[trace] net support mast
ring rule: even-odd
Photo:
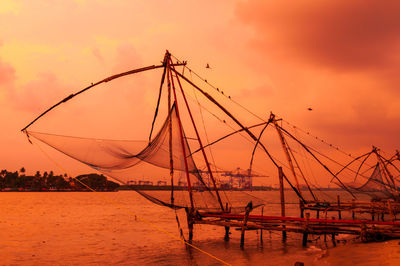
[[[172,90],[174,97],[176,112],[179,128],[179,133],[181,144],[183,156],[186,175],[188,188],[189,195],[191,207],[192,211],[194,208],[193,195],[192,190],[189,172],[188,166],[187,157],[185,146],[185,142],[183,134],[183,129],[180,116],[175,87],[171,71],[168,71],[170,75],[171,84],[172,86]],[[170,69],[172,68],[169,65],[171,60],[167,60],[167,68]],[[167,52],[169,58],[171,56],[170,55],[168,51]]]
[[[182,95],[192,123],[193,127],[195,131],[198,142],[204,159],[211,179],[220,205],[222,211],[224,212],[224,207],[221,199],[219,193],[210,165],[206,154],[198,131],[194,121],[193,116],[190,109],[184,92],[180,81],[177,75],[176,76],[176,78]],[[171,66],[175,73],[176,73],[174,66]]]

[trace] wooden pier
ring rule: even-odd
[[[392,221],[396,221],[396,215],[400,213],[400,203],[388,200],[384,201],[354,201],[356,200],[348,201],[340,201],[339,195],[337,202],[327,202],[310,201],[306,203],[300,202],[299,204],[300,212],[300,216],[304,217],[304,211],[316,212],[315,217],[320,219],[320,216],[324,217],[330,217],[332,213],[337,213],[338,219],[341,219],[343,213],[351,213],[352,220],[356,220],[356,217],[365,216],[366,213],[372,221],[383,221],[387,220]]]
[[[272,231],[278,231],[282,232],[283,241],[285,241],[286,233],[298,233],[303,235],[302,242],[303,246],[307,246],[307,239],[309,235],[326,235],[331,236],[333,242],[335,242],[335,236],[341,234],[360,236],[362,242],[377,241],[388,239],[400,238],[400,222],[363,220],[328,219],[310,218],[308,212],[305,218],[293,217],[271,216],[254,215],[244,214],[233,214],[225,213],[221,214],[205,213],[201,213],[197,212],[191,219],[192,225],[197,224],[206,224],[220,226],[227,228],[238,228],[242,231],[241,238],[241,244],[244,245],[244,232],[247,230],[256,230],[258,229]]]

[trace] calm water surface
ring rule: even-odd
[[[155,205],[132,191],[99,193],[81,192],[0,193],[0,265],[101,265],[105,264],[134,265],[221,265],[218,261],[196,250],[186,247],[183,243],[147,224],[150,222],[175,236],[179,236],[175,213],[169,209]],[[308,265],[400,265],[400,249],[399,240],[378,243],[362,244],[355,241],[348,241],[333,248],[322,241],[316,240],[309,244],[308,248],[301,248],[301,235],[289,234],[287,243],[282,245],[279,234],[264,231],[263,244],[260,243],[259,231],[247,231],[245,249],[240,249],[240,232],[233,229],[230,242],[223,241],[224,228],[206,225],[195,225],[193,245],[233,265],[293,265],[297,261],[301,261]],[[279,205],[273,204],[279,198],[277,192],[252,192],[255,196],[265,198],[269,203],[264,208],[264,213],[279,215]],[[185,234],[187,235],[184,211],[177,211]],[[297,204],[288,205],[288,215],[298,215]],[[294,200],[293,195],[287,195]]]

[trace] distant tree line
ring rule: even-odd
[[[104,175],[94,174],[90,174],[80,175],[74,178],[71,177],[66,174],[60,175],[55,175],[53,171],[47,172],[43,172],[43,175],[39,170],[33,175],[26,175],[26,170],[22,167],[19,171],[11,172],[5,170],[1,170],[0,175],[0,191],[84,191],[89,190],[84,184],[97,191],[115,191],[120,185],[107,179]]]

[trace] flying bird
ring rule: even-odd
[[[207,69],[211,69],[210,65],[207,63],[206,66]]]
[[[306,110],[310,111],[314,110],[310,107]]]

